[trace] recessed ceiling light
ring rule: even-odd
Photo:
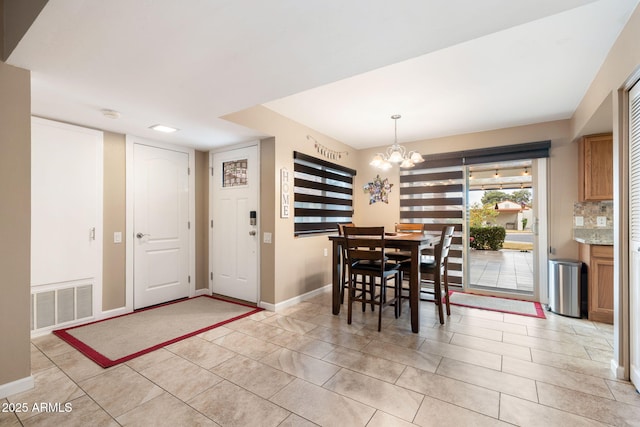
[[[171,127],[159,124],[155,124],[157,125],[150,126],[150,129],[166,133],[171,133],[177,131],[178,129]]]
[[[116,119],[120,118],[121,114],[120,112],[114,110],[106,109],[102,109],[101,111],[104,116],[108,118],[115,119]]]

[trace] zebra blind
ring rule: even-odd
[[[640,85],[636,84],[632,89],[630,93],[629,118],[629,191],[630,198],[629,202],[630,212],[630,236],[632,241],[640,241]]]
[[[353,179],[356,174],[355,170],[294,151],[294,235],[298,236],[332,232],[336,232],[338,223],[352,222],[353,212]]]
[[[449,256],[448,268],[449,272],[449,283],[456,284],[462,284],[463,272],[463,247],[462,242],[465,206],[464,205],[465,177],[462,165],[454,165],[435,168],[422,169],[414,168],[407,170],[402,169],[400,173],[400,218],[403,223],[422,223],[429,232],[439,234],[445,225],[454,225],[455,232]],[[424,162],[427,167],[428,162]]]

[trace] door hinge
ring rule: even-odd
[[[214,173],[214,168],[212,167],[210,167],[211,175],[212,177]]]
[[[213,220],[210,220],[210,227],[213,228]]]
[[[213,280],[213,272],[211,272],[210,275],[210,279]]]
[[[189,166],[188,168],[188,175],[192,174],[191,173],[191,170]]]
[[[188,221],[188,228],[190,231],[190,221]]]
[[[191,278],[189,274],[188,279],[188,283],[192,282],[191,281]]]

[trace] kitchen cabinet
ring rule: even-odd
[[[613,303],[613,246],[607,245],[599,245],[579,244],[579,256],[581,261],[587,265],[588,287],[588,318],[591,320],[604,323],[613,324],[613,316],[614,312]]]
[[[613,142],[612,133],[583,136],[579,143],[579,201],[592,201],[613,200]]]

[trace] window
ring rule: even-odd
[[[241,160],[229,161],[223,163],[223,187],[245,186],[248,185],[247,178],[247,167],[248,159],[243,159]]]
[[[337,232],[337,223],[352,222],[353,210],[353,181],[356,171],[336,164],[312,157],[298,152],[294,152],[294,194],[295,236],[308,235],[322,233]]]

